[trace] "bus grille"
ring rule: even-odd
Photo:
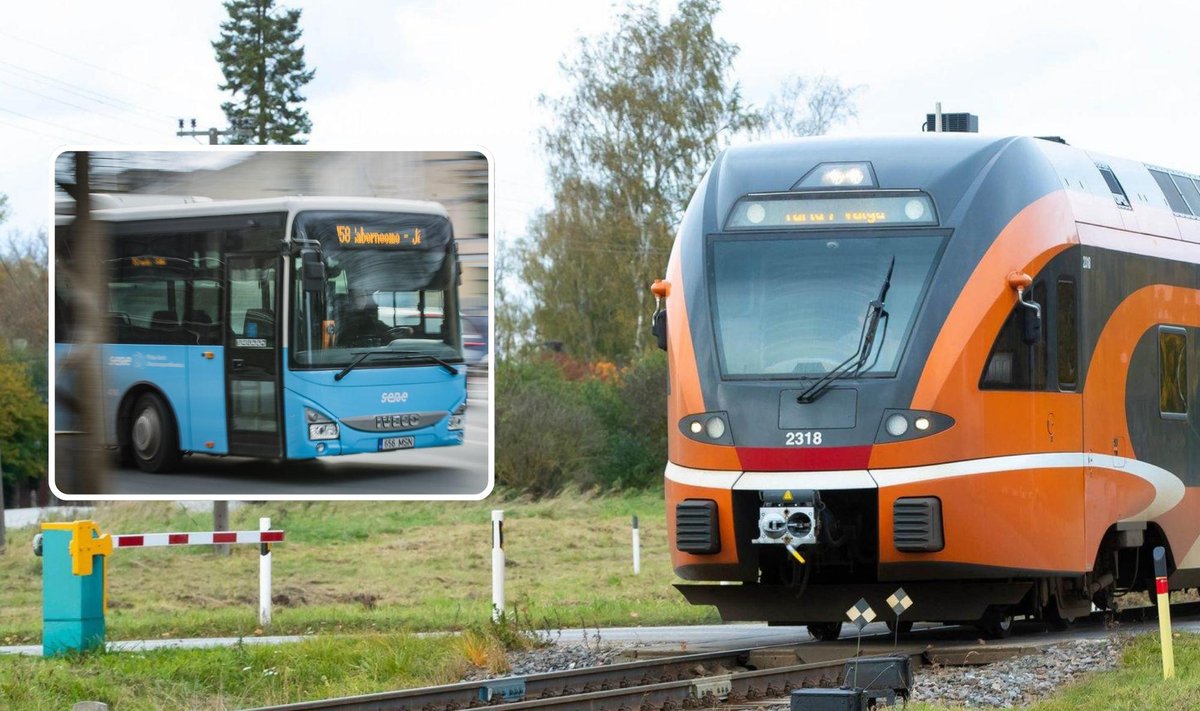
[[[678,503],[676,509],[676,547],[679,551],[694,554],[711,554],[720,551],[720,544],[716,502],[711,500],[689,500]]]
[[[895,501],[893,511],[893,536],[895,548],[900,551],[913,552],[933,552],[942,550],[944,546],[941,509],[941,501],[935,497],[923,497],[919,498],[902,498]]]

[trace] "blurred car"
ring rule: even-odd
[[[478,365],[486,368],[490,359],[486,358],[489,353],[487,317],[463,314],[461,318],[462,324],[463,348],[464,359],[468,365]]]

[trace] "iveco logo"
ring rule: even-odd
[[[381,404],[396,403],[402,403],[406,402],[409,396],[407,392],[384,392],[381,396]]]
[[[387,430],[405,428],[414,428],[419,426],[421,421],[421,415],[418,413],[407,413],[409,414],[386,415],[380,415],[375,417],[376,430]]]

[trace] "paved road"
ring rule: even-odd
[[[413,496],[478,495],[488,487],[488,428],[487,378],[477,378],[469,385],[469,405],[465,419],[464,444],[460,446],[358,455],[292,462],[282,462],[236,457],[191,456],[183,458],[179,470],[168,474],[148,474],[135,468],[112,471],[107,490],[99,493],[113,495],[145,495],[166,499],[182,496],[215,496],[251,499],[267,496],[298,496],[316,498],[350,495],[367,496]],[[56,462],[70,461],[62,450],[70,445],[70,435],[58,435],[56,439]]]

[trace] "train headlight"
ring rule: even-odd
[[[909,425],[907,418],[899,414],[892,414],[885,422],[886,432],[894,437],[899,437],[903,435],[908,431]]]
[[[722,438],[726,431],[725,424],[721,418],[713,416],[709,418],[705,424],[705,433],[712,439],[717,440]]]
[[[732,445],[733,443],[730,423],[726,412],[705,412],[685,416],[678,421],[679,432],[689,439],[706,444]]]
[[[925,215],[926,209],[924,203],[920,200],[913,199],[915,200],[910,200],[905,204],[904,211],[906,216],[909,219],[914,221],[919,220]]]
[[[793,189],[804,189],[838,187],[845,188],[874,188],[879,186],[870,162],[841,162],[839,163],[822,163],[810,171],[794,185]]]
[[[765,207],[760,203],[752,203],[747,207],[746,214],[746,219],[753,224],[758,224],[762,222],[766,215]]]
[[[902,442],[941,433],[954,425],[954,419],[944,414],[925,410],[887,409],[883,413],[875,438],[876,443],[889,443]]]

